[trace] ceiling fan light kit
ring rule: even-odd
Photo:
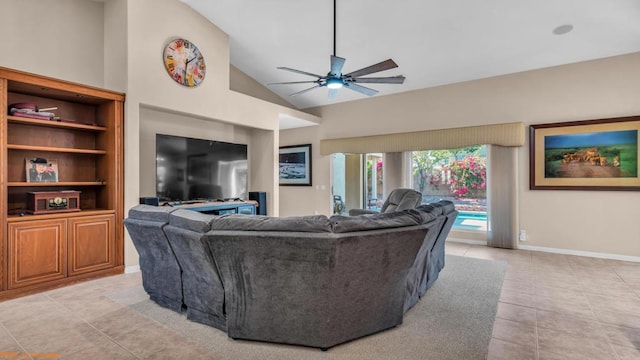
[[[332,89],[338,89],[343,87],[343,83],[341,79],[339,78],[334,77],[326,79],[328,80],[326,84],[327,88]]]
[[[362,78],[364,76],[398,67],[398,65],[391,59],[357,70],[347,74],[342,73],[343,67],[346,59],[339,57],[335,55],[336,43],[336,0],[332,1],[334,6],[333,21],[334,21],[333,54],[330,58],[330,71],[324,76],[308,72],[286,67],[277,67],[279,69],[309,76],[316,77],[316,80],[272,83],[267,85],[314,83],[315,85],[309,88],[290,94],[290,96],[297,96],[317,88],[326,87],[329,89],[329,98],[332,99],[337,95],[337,90],[344,87],[368,96],[372,96],[378,93],[378,91],[358,84],[357,83],[398,84],[404,84],[405,77],[401,75],[386,77],[376,77]]]

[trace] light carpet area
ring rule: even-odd
[[[341,359],[367,360],[378,359],[420,359],[457,360],[486,359],[502,285],[507,266],[506,262],[470,258],[447,255],[445,267],[436,282],[415,306],[405,314],[404,321],[400,326],[336,346],[325,352],[318,349],[296,346],[229,339],[227,334],[214,328],[187,320],[185,315],[176,313],[158,306],[139,291],[132,290],[110,294],[109,298],[128,306],[135,311],[156,321],[198,343],[216,355],[216,359],[279,359]]]

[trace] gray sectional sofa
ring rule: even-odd
[[[137,206],[129,210],[129,218],[124,222],[139,255],[139,263],[142,274],[143,287],[153,301],[164,307],[180,312],[184,304],[183,299],[182,269],[164,232],[164,228],[169,222],[169,214],[177,209],[169,207]]]
[[[168,288],[182,287],[183,302],[189,319],[210,325],[225,331],[233,338],[255,340],[326,348],[401,324],[404,315],[419,299],[433,283],[444,265],[444,242],[457,213],[450,202],[442,202],[397,212],[349,217],[339,216],[274,217],[241,215],[207,215],[184,209],[172,211],[142,204],[131,209],[125,224],[139,252],[144,287],[153,300],[164,306],[154,294],[160,290],[144,285],[176,280]],[[153,252],[146,248],[156,246],[157,240],[164,240],[180,267],[181,277],[179,281],[172,276],[160,281],[145,281],[148,276],[164,277],[161,272],[142,269],[150,264],[157,268],[158,256],[153,257],[154,261],[142,261]],[[165,213],[157,227],[165,236],[141,230],[151,218],[159,217],[159,213]],[[173,266],[167,266],[167,272],[175,271]]]

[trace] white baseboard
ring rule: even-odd
[[[567,249],[544,247],[518,244],[518,250],[524,250],[544,252],[589,257],[624,261],[635,262],[640,262],[640,257],[623,255],[615,254],[584,251]],[[486,246],[487,245],[486,241],[465,239],[448,237],[446,241],[476,245]]]
[[[518,249],[525,250],[545,252],[580,256],[599,258],[616,260],[634,262],[640,262],[640,257],[623,255],[606,253],[602,253],[576,250],[555,248],[544,247],[525,245],[518,245]]]
[[[138,272],[140,271],[140,267],[139,265],[135,265],[133,266],[126,266],[124,272],[125,274],[129,274]]]

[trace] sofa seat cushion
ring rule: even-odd
[[[329,218],[333,232],[336,233],[345,233],[359,231],[363,231],[392,228],[419,225],[423,223],[423,219],[419,212],[413,209],[409,209],[401,211],[385,213],[358,215],[360,216],[348,216],[334,215]]]
[[[169,221],[169,215],[178,209],[170,207],[161,207],[141,204],[133,207],[129,210],[128,217],[134,219],[153,221],[168,223]]]
[[[211,224],[211,230],[251,231],[276,231],[297,232],[316,233],[331,232],[331,228],[329,220],[326,216],[322,215],[291,217],[252,216],[236,214],[222,216],[216,217]]]
[[[210,230],[212,221],[218,216],[205,214],[191,210],[179,209],[172,213],[169,218],[169,223],[170,225],[200,233],[204,233]]]

